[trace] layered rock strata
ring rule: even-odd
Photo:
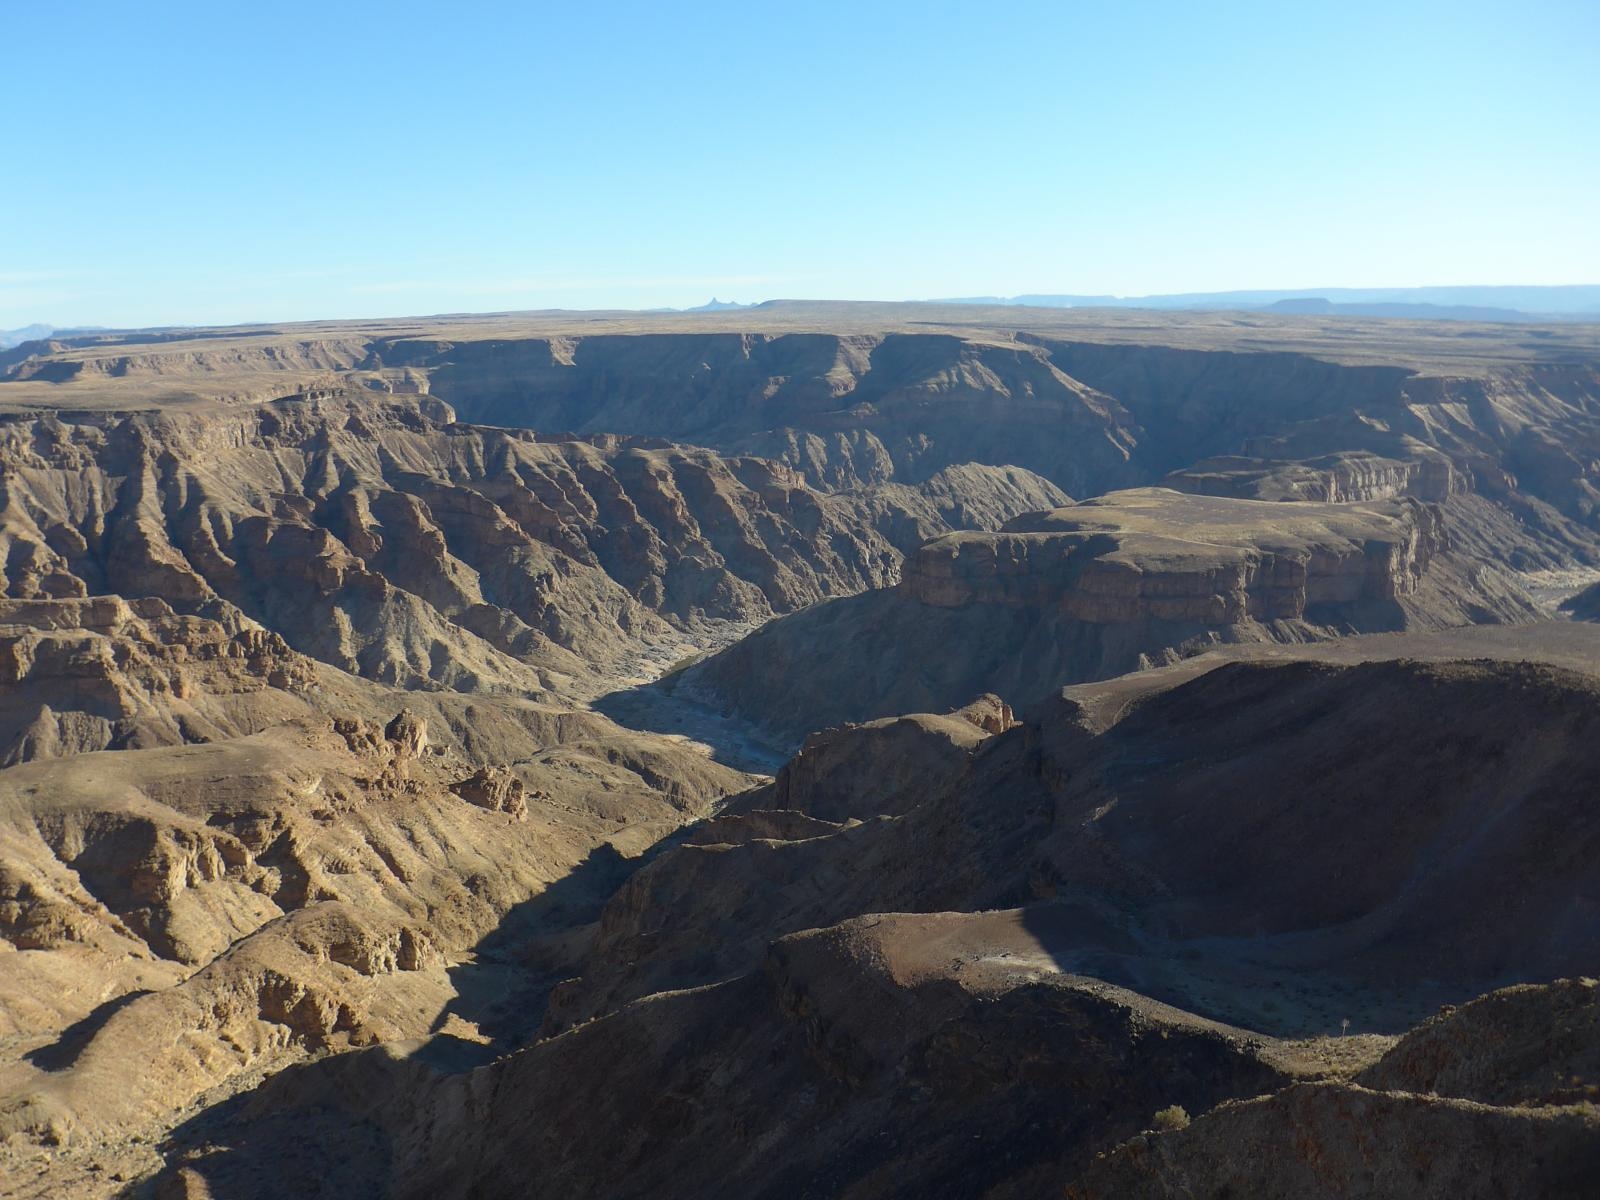
[[[1000,534],[953,534],[927,542],[908,558],[897,586],[815,608],[772,624],[664,684],[753,720],[791,744],[805,734],[796,711],[812,725],[873,718],[896,710],[950,707],[982,692],[995,692],[1021,707],[1063,683],[1104,677],[1225,642],[1303,641],[1355,632],[1533,620],[1538,611],[1510,580],[1452,550],[1447,519],[1439,508],[1410,498],[1369,505],[1270,503],[1183,495],[1166,489],[1140,489],[1013,520]]]

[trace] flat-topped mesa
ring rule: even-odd
[[[906,712],[943,710],[990,691],[1021,709],[1063,684],[1108,677],[1226,643],[1317,641],[1349,634],[1531,621],[1540,615],[1531,600],[1490,564],[1457,551],[1440,508],[1409,498],[1359,505],[1253,501],[1193,496],[1154,487],[1114,493],[1084,503],[1016,518],[995,534],[949,534],[924,543],[904,564],[900,583],[784,617],[675,677],[672,685],[759,723],[778,744],[796,746],[815,727]]]
[[[1450,544],[1439,509],[1409,498],[1357,507],[1310,503],[1272,503],[1186,495],[1166,489],[1154,488],[1116,493],[1081,504],[1017,518],[998,534],[952,534],[928,542],[906,561],[899,589],[907,596],[931,607],[954,608],[977,604],[1011,607],[1055,607],[1063,617],[1096,624],[1119,624],[1146,618],[1221,626],[1252,620],[1296,620],[1320,608],[1397,600],[1415,593],[1432,560]]]
[[[1258,500],[1357,503],[1408,497],[1439,504],[1470,490],[1470,478],[1454,468],[1446,455],[1402,437],[1404,458],[1390,457],[1364,450],[1342,451],[1306,459],[1288,459],[1242,455],[1212,456],[1166,476],[1162,485],[1190,494]]]

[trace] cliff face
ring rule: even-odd
[[[647,432],[734,451],[784,457],[821,487],[876,481],[891,477],[915,484],[951,465],[968,462],[1019,466],[1045,476],[1072,494],[1102,490],[1109,481],[1128,480],[1126,420],[1112,401],[1062,374],[1038,348],[1019,344],[988,344],[945,335],[837,336],[724,334],[720,335],[611,337],[454,345],[430,361],[433,388],[473,420],[546,428]],[[395,355],[378,348],[385,363]]]
[[[1414,456],[1401,460],[1364,451],[1341,452],[1301,461],[1277,461],[1239,456],[1208,458],[1166,476],[1162,485],[1191,494],[1276,501],[1311,501],[1329,503],[1358,503],[1407,497],[1440,503],[1467,490],[1467,480],[1455,471],[1447,457],[1413,442],[1407,447]]]
[[[1298,619],[1319,608],[1398,600],[1416,594],[1433,561],[1449,544],[1438,509],[1405,502],[1385,511],[1299,504],[1243,508],[1196,499],[1183,501],[1156,489],[1115,494],[1076,506],[1018,518],[997,535],[952,535],[926,542],[906,563],[898,590],[906,597],[924,605],[955,608],[973,604],[1053,608],[1061,619],[1110,624],[1150,619],[1220,626],[1254,620]]]
[[[952,534],[926,543],[907,561],[900,584],[774,622],[666,684],[755,720],[792,744],[808,729],[791,718],[797,695],[811,725],[874,718],[907,709],[946,709],[988,690],[1021,707],[1066,682],[1107,677],[1155,661],[1168,661],[1218,642],[1301,641],[1345,633],[1535,619],[1537,611],[1512,583],[1450,551],[1449,524],[1439,508],[1410,498],[1360,506],[1222,500],[1145,488],[1016,519],[998,534]]]
[[[748,623],[896,579],[902,548],[969,521],[997,521],[1064,498],[1058,490],[1021,470],[975,468],[941,474],[924,490],[889,484],[845,494],[820,494],[784,465],[625,437],[555,438],[456,425],[448,408],[431,399],[334,397],[214,415],[12,420],[0,429],[0,532],[5,594],[14,597],[161,596],[182,612],[227,611],[282,635],[291,647],[326,662],[386,682],[583,695],[638,672],[646,653],[669,661],[696,647],[711,622]]]

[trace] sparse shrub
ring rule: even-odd
[[[1175,1104],[1169,1107],[1156,1112],[1153,1119],[1155,1128],[1159,1131],[1166,1132],[1181,1130],[1189,1126],[1191,1119],[1186,1110],[1180,1105]]]

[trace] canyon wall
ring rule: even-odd
[[[1102,678],[1234,642],[1296,642],[1366,632],[1536,620],[1539,613],[1516,585],[1489,566],[1451,549],[1450,520],[1442,509],[1410,498],[1363,505],[1259,502],[1190,496],[1164,489],[1140,489],[1018,518],[997,534],[957,533],[928,541],[907,561],[899,585],[825,604],[777,621],[659,685],[755,721],[791,747],[818,724],[865,720],[908,710],[945,710],[989,691],[1022,708],[1063,683]],[[805,711],[806,726],[789,714]]]
[[[1426,368],[1412,364],[1403,338],[1368,347],[1343,326],[1302,339],[1325,349],[1284,350],[1240,334],[1243,349],[1084,341],[1026,329],[1038,316],[1012,311],[1015,327],[907,332],[741,331],[613,332],[491,335],[439,321],[435,330],[386,335],[380,327],[298,335],[275,330],[91,337],[19,347],[0,366],[0,398],[26,395],[31,404],[108,404],[114,395],[153,406],[209,396],[234,400],[338,390],[428,390],[455,406],[465,421],[531,429],[657,437],[786,462],[815,489],[831,491],[894,480],[918,486],[946,468],[970,463],[1025,469],[1076,497],[1155,483],[1174,473],[1193,481],[1183,489],[1270,498],[1371,499],[1402,493],[1437,502],[1445,495],[1475,491],[1514,512],[1533,566],[1600,557],[1600,490],[1594,482],[1600,460],[1600,375],[1590,356],[1560,350],[1562,339],[1505,346],[1484,331],[1464,329],[1484,350],[1474,359],[1470,343],[1435,350]],[[1255,467],[1195,468],[1202,459],[1261,459]],[[1237,477],[1252,469],[1276,477],[1264,492]]]

